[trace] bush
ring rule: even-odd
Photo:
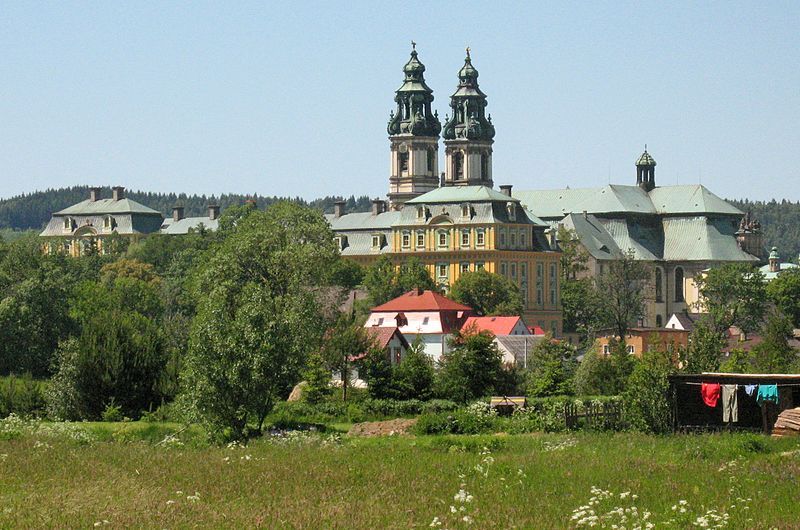
[[[22,417],[39,417],[44,415],[46,406],[45,399],[45,383],[33,379],[29,373],[21,377],[11,376],[0,379],[0,417],[5,417],[13,413]]]
[[[666,353],[658,352],[646,352],[643,359],[635,368],[628,381],[627,387],[623,395],[626,421],[632,429],[650,433],[659,434],[668,432],[671,427],[671,413],[669,403],[669,387],[668,376],[672,365],[669,357]]]
[[[113,397],[102,413],[101,417],[103,422],[119,422],[123,420],[123,416],[122,411],[120,407],[114,404],[114,400]]]
[[[418,338],[402,360],[394,369],[392,375],[392,384],[395,396],[400,399],[419,399],[424,400],[430,398],[434,381],[434,370],[432,360],[424,351],[424,346],[418,336]]]
[[[477,333],[472,332],[464,334],[457,333],[451,341],[451,350],[442,356],[442,365],[437,374],[437,394],[441,397],[463,403],[490,395],[497,387],[503,371],[502,362],[502,356],[494,342],[494,337],[491,333],[483,332]]]

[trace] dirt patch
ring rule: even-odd
[[[408,434],[410,429],[418,420],[417,419],[396,419],[384,421],[358,423],[353,425],[347,433],[351,436],[386,436]]]

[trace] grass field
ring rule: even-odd
[[[0,444],[0,527],[40,527],[254,528],[430,528],[567,528],[603,522],[633,528],[636,520],[660,528],[689,528],[697,522],[713,527],[717,519],[731,528],[800,528],[800,441],[747,435],[704,435],[655,437],[633,434],[590,434],[448,437],[396,437],[352,439],[338,435],[296,435],[255,440],[245,447],[216,447],[190,444],[191,432],[185,430],[186,445],[175,439],[158,444],[176,426],[138,424],[90,424],[55,433],[47,429],[6,437]],[[90,436],[75,435],[73,429],[89,430]]]

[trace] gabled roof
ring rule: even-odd
[[[515,363],[519,366],[525,366],[527,362],[531,362],[532,352],[538,343],[545,339],[544,335],[537,336],[527,335],[507,335],[505,336],[496,336],[495,339],[503,349],[504,348],[515,359]]]
[[[400,215],[400,211],[387,211],[376,215],[369,212],[360,212],[348,213],[336,218],[333,214],[327,214],[324,216],[329,223],[332,229],[336,231],[359,230],[375,230],[390,229],[393,224],[399,220]]]
[[[372,327],[365,328],[367,333],[375,342],[376,346],[382,349],[386,348],[393,337],[397,336],[404,348],[408,348],[409,346],[408,342],[397,327],[380,327],[374,326]]]
[[[93,201],[87,199],[55,213],[53,215],[59,216],[74,215],[93,215],[133,213],[162,216],[161,212],[150,208],[128,198],[117,200],[107,198]]]
[[[743,251],[738,245],[734,234],[735,228],[733,223],[728,220],[719,218],[711,219],[704,216],[694,217],[670,217],[663,219],[664,243],[663,259],[677,261],[731,261],[754,262],[759,259]]]
[[[509,202],[520,202],[518,198],[510,197],[498,191],[486,186],[444,186],[431,191],[406,202],[406,204],[424,204],[447,203],[478,202],[492,202],[496,201]]]
[[[562,217],[570,213],[580,213],[585,211],[591,214],[627,213],[640,214],[660,214],[664,215],[697,214],[744,215],[742,212],[701,185],[683,185],[656,187],[648,193],[638,186],[624,185],[608,185],[598,188],[586,188],[547,190],[515,191],[514,196],[519,198],[528,209],[538,216],[544,218],[555,218]]]
[[[161,227],[161,233],[171,235],[184,234],[188,234],[190,230],[198,230],[201,225],[206,229],[212,231],[216,231],[219,223],[218,219],[212,219],[208,217],[188,217],[175,221],[170,217],[165,219]]]
[[[469,331],[473,329],[477,332],[484,331],[488,331],[492,333],[496,336],[501,335],[511,335],[515,326],[523,320],[518,316],[474,316],[467,318],[461,330]],[[522,322],[526,332],[528,332],[527,326]]]
[[[695,323],[700,319],[702,315],[697,313],[673,313],[668,320],[667,325],[671,319],[676,319],[683,329],[690,332],[695,328]]]
[[[416,312],[455,311],[472,311],[472,308],[449,299],[439,294],[429,290],[422,291],[418,289],[408,292],[388,302],[373,308],[371,312]]]
[[[743,215],[743,212],[729,203],[717,196],[702,185],[674,185],[676,186],[657,187],[650,191],[649,195],[654,207],[659,214],[710,214]]]

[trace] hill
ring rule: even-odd
[[[223,210],[229,206],[240,205],[247,200],[255,200],[258,207],[263,207],[282,199],[287,199],[328,212],[332,212],[334,201],[339,200],[347,200],[347,211],[369,211],[371,204],[368,196],[332,197],[326,197],[309,201],[298,198],[284,198],[273,196],[267,196],[235,194],[223,194],[219,196],[193,195],[171,193],[167,194],[128,190],[125,194],[135,201],[162,212],[166,216],[171,215],[172,207],[177,204],[183,205],[187,216],[204,215],[208,204],[213,203],[219,205]],[[41,229],[50,218],[51,214],[86,199],[89,193],[89,186],[75,186],[67,188],[52,189],[25,194],[0,201],[0,229],[26,230],[31,229]],[[111,197],[110,187],[103,187],[101,197]]]

